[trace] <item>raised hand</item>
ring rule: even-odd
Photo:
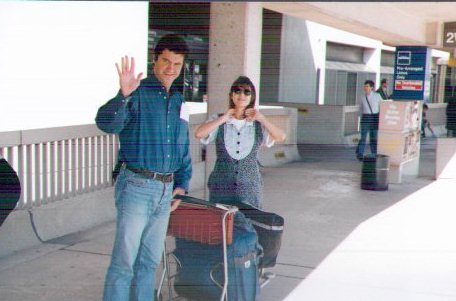
[[[116,62],[116,66],[119,77],[119,82],[122,94],[127,98],[132,92],[136,90],[140,83],[141,78],[144,73],[140,73],[135,77],[135,61],[133,57],[131,59],[131,64],[128,56],[126,56],[121,58],[121,68]]]
[[[225,122],[226,122],[234,115],[235,111],[234,109],[228,109],[224,114],[222,117],[224,121]]]
[[[260,122],[262,122],[264,119],[264,115],[254,108],[250,108],[245,110],[246,119],[249,121],[253,121],[256,120]]]

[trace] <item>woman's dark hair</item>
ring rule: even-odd
[[[246,108],[247,109],[252,108],[255,106],[256,96],[256,90],[254,85],[248,77],[244,76],[239,76],[233,83],[230,89],[229,98],[229,108],[231,109],[235,108],[235,104],[232,100],[231,96],[233,92],[236,88],[250,88],[251,92],[251,100],[249,104]]]
[[[182,54],[185,58],[189,52],[189,49],[187,44],[184,39],[180,36],[175,34],[168,34],[159,39],[154,49],[154,58],[155,62],[157,60],[159,55],[166,49],[177,54]]]

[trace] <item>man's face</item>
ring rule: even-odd
[[[175,53],[166,49],[158,56],[158,57],[154,64],[154,73],[157,78],[167,89],[171,86],[175,79],[179,76],[183,66],[184,60],[184,55]]]
[[[384,89],[387,89],[387,82],[384,82],[382,85],[383,90]]]
[[[367,83],[363,88],[365,93],[368,94],[370,94],[373,88],[369,85]]]

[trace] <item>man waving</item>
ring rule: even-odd
[[[135,58],[123,57],[120,65],[116,64],[119,76],[120,88],[119,93],[100,108],[96,117],[97,127],[106,132],[119,134],[120,145],[119,159],[122,163],[115,187],[115,202],[117,210],[117,221],[116,234],[111,261],[106,277],[103,301],[130,301],[130,294],[134,295],[135,300],[154,301],[154,289],[156,268],[160,263],[170,211],[178,207],[179,201],[171,201],[175,194],[184,194],[188,189],[192,170],[189,150],[188,115],[183,97],[172,85],[181,72],[188,49],[184,39],[175,35],[167,35],[160,39],[155,47],[153,75],[141,81],[142,74],[135,75]]]

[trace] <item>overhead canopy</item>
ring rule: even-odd
[[[453,51],[442,47],[442,41],[443,23],[456,21],[456,3],[450,2],[263,2],[263,7],[277,12],[298,17],[382,41],[386,44],[393,46],[402,45],[423,45],[444,50]]]

